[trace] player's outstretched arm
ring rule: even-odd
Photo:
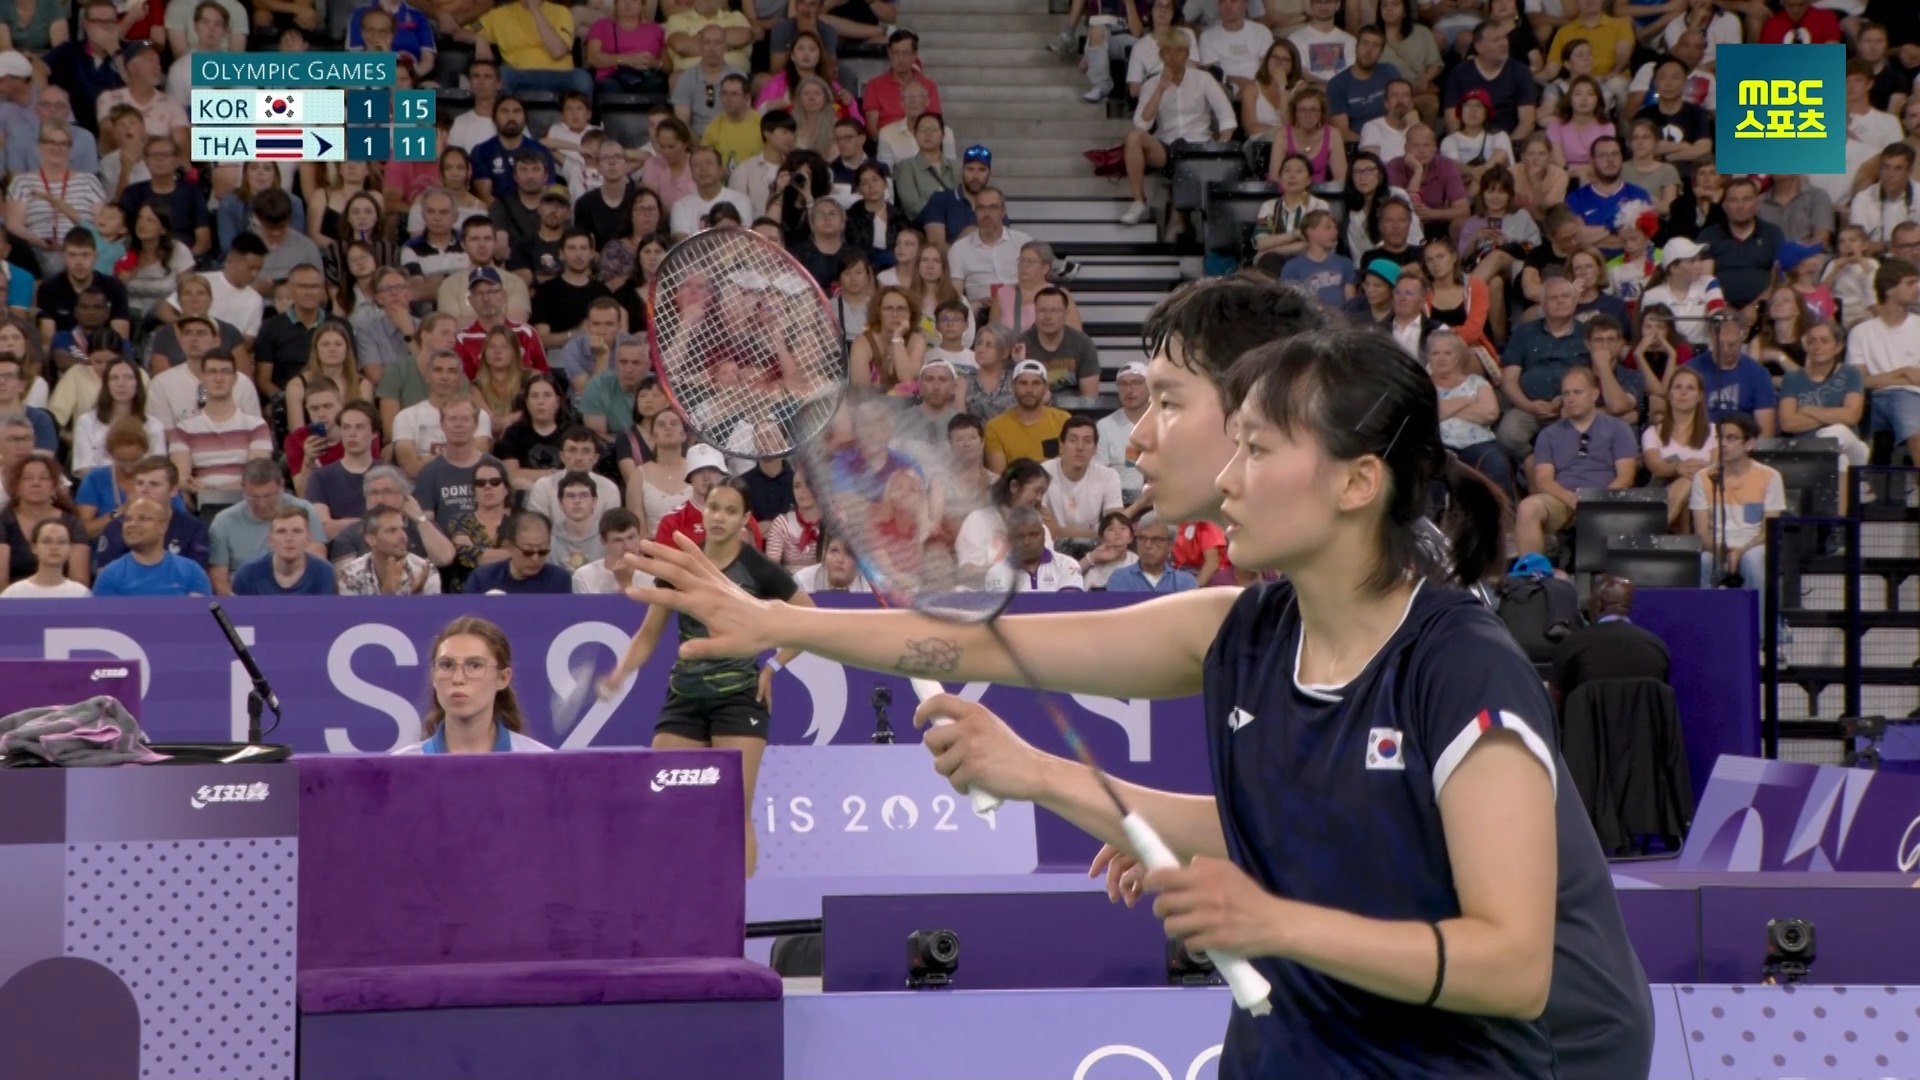
[[[712,634],[682,645],[682,657],[757,655],[770,648],[794,648],[865,669],[945,681],[985,681],[1003,685],[1028,685],[1021,664],[1043,688],[1126,698],[1172,698],[1199,692],[1206,651],[1240,591],[1229,587],[1194,590],[1118,609],[1002,618],[997,627],[1021,662],[1016,664],[992,628],[942,620],[906,611],[853,611],[798,608],[751,598],[715,567],[689,538],[677,537],[674,547],[646,541],[632,565],[673,586],[629,590],[631,599],[697,617]]]

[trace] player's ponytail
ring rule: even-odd
[[[1466,587],[1478,584],[1497,571],[1503,560],[1502,547],[1509,506],[1504,494],[1482,473],[1447,451],[1440,476],[1446,492],[1447,504],[1441,515],[1442,530],[1447,541],[1450,565],[1446,575],[1456,584]]]

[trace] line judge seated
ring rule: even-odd
[[[525,724],[512,683],[513,668],[510,643],[497,625],[484,619],[463,616],[448,624],[437,636],[430,652],[430,677],[435,703],[421,719],[422,741],[395,751],[399,754],[449,754],[503,752],[551,752],[551,748],[524,734]]]

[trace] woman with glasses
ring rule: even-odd
[[[512,683],[513,667],[510,643],[497,624],[475,617],[461,617],[448,624],[437,636],[431,649],[430,667],[434,704],[421,719],[422,742],[402,748],[395,753],[445,754],[503,752],[549,752],[551,748],[524,734],[525,723]]]
[[[447,533],[456,551],[455,562],[444,571],[446,593],[460,592],[468,576],[481,565],[505,560],[511,556],[506,530],[512,515],[509,507],[510,481],[503,467],[491,460],[484,460],[475,467],[473,477],[474,509],[458,516]]]
[[[1051,246],[1041,241],[1030,241],[1021,247],[1017,260],[1016,282],[1011,285],[995,285],[990,289],[993,322],[1013,329],[1017,335],[1034,325],[1034,304],[1038,293],[1051,285],[1049,278],[1056,257]],[[1076,330],[1084,329],[1083,317],[1075,302],[1069,295],[1066,324]]]
[[[0,590],[0,598],[10,599],[31,598],[77,598],[91,596],[91,590],[87,585],[68,576],[69,559],[76,544],[84,546],[84,540],[71,534],[67,521],[53,518],[43,520],[34,526],[31,537],[32,551],[38,562],[38,568],[32,576],[16,581]]]
[[[74,140],[67,127],[41,124],[38,139],[41,164],[38,170],[17,172],[8,188],[7,229],[16,242],[23,239],[32,247],[45,275],[59,274],[63,268],[63,243],[67,232],[92,220],[98,207],[107,200],[104,188],[96,176],[70,168]]]

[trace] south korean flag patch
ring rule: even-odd
[[[1405,763],[1404,742],[1401,731],[1397,729],[1375,727],[1369,730],[1366,766],[1367,770],[1382,770],[1405,771]]]

